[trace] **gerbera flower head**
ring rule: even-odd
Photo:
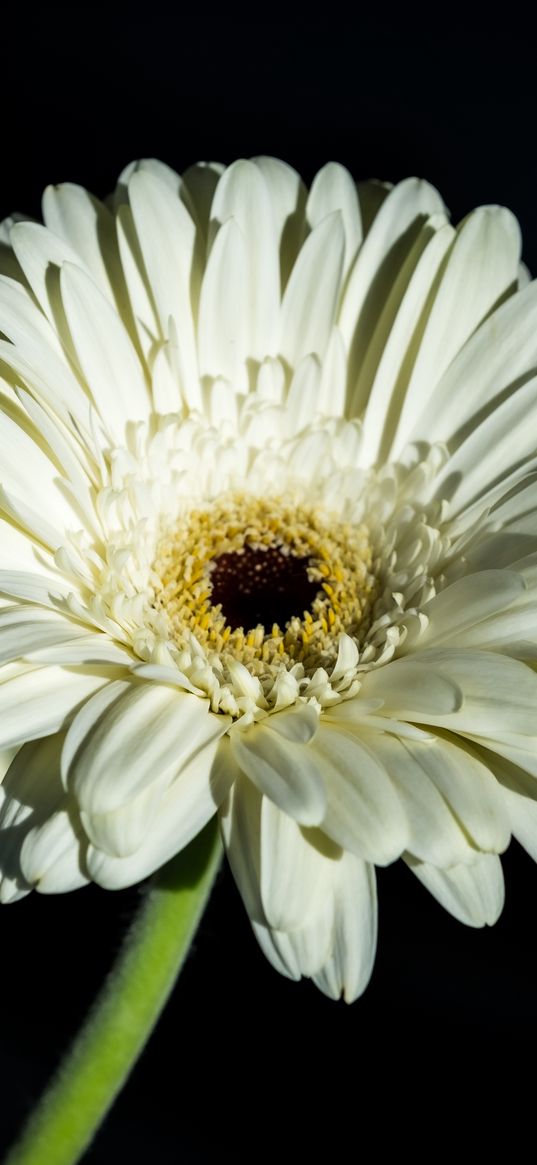
[[[310,975],[326,994],[354,999],[368,983],[377,934],[374,868],[401,857],[446,909],[471,926],[492,923],[503,905],[500,853],[513,833],[535,853],[536,531],[537,292],[521,265],[519,228],[508,210],[482,207],[454,228],[438,193],[424,181],[356,184],[340,165],[327,164],[307,191],[296,172],[282,162],[264,157],[224,167],[198,164],[180,177],[156,161],[128,166],[106,205],[70,183],[45,191],[42,224],[21,220],[4,223],[0,261],[1,400],[0,739],[3,761],[0,846],[1,898],[72,889],[90,880],[114,889],[140,881],[188,843],[218,809],[233,871],[259,941],[277,969],[294,978]]]

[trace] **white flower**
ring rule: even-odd
[[[182,849],[219,807],[230,862],[260,944],[277,967],[290,977],[310,976],[329,995],[354,999],[366,986],[374,956],[376,924],[375,868],[401,857],[448,911],[472,926],[495,922],[504,900],[500,860],[512,832],[537,857],[537,541],[537,288],[519,267],[520,233],[510,212],[482,207],[453,229],[438,193],[424,181],[356,186],[342,166],[327,165],[307,193],[296,173],[279,161],[264,158],[229,166],[195,166],[181,178],[156,161],[130,166],[106,206],[72,184],[45,191],[44,225],[22,221],[4,224],[0,264],[1,400],[0,423],[0,748],[12,750],[3,766],[0,846],[1,898],[72,889],[91,879],[110,889],[136,883]]]

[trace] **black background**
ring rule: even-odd
[[[370,20],[335,9],[316,24],[311,16],[279,23],[200,20],[186,24],[177,9],[156,3],[138,15],[127,9],[48,6],[47,15],[4,18],[0,91],[2,95],[0,211],[39,214],[39,195],[47,182],[78,181],[102,196],[110,190],[122,166],[134,157],[157,156],[180,170],[201,157],[231,162],[235,157],[270,152],[294,164],[308,181],[328,158],[340,159],[357,178],[399,179],[415,172],[437,184],[456,220],[480,203],[502,203],[512,208],[523,226],[525,262],[537,273],[537,243],[534,58],[530,33],[513,25],[454,25],[443,15]],[[374,977],[365,997],[350,1008],[324,999],[308,982],[296,985],[279,978],[259,953],[227,869],[221,874],[185,971],[143,1057],[85,1160],[101,1165],[119,1161],[258,1161],[269,1151],[283,1161],[322,1158],[321,1141],[327,1140],[329,1158],[374,1152],[432,1157],[450,1141],[464,1158],[472,1136],[479,1145],[516,1111],[518,1123],[524,1111],[525,1057],[535,1046],[537,1007],[537,869],[514,845],[505,858],[507,900],[503,917],[492,931],[469,931],[445,914],[402,866],[380,872],[380,940]],[[139,898],[139,888],[111,895],[93,886],[69,896],[50,898],[35,895],[0,912],[0,1033],[2,1076],[0,1146],[8,1144],[84,1015],[116,953]],[[515,1111],[506,1100],[512,1084],[519,1092]]]

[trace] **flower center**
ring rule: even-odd
[[[257,549],[246,543],[242,550],[222,554],[210,564],[211,600],[213,606],[220,606],[227,623],[234,630],[241,627],[247,630],[259,627],[286,626],[297,613],[306,614],[320,590],[320,583],[308,577],[307,567],[312,563],[312,559],[283,552],[282,546],[272,545]]]
[[[308,675],[335,662],[340,632],[355,636],[368,616],[376,591],[376,580],[372,570],[372,554],[366,527],[343,522],[332,512],[304,505],[291,495],[268,498],[232,493],[185,513],[160,542],[153,569],[154,607],[168,615],[171,636],[179,650],[191,650],[193,637],[210,657],[216,652],[223,662],[229,655],[246,665],[253,674],[263,677],[276,665],[289,667],[300,661]]]

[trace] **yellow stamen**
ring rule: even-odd
[[[301,662],[310,674],[319,666],[327,667],[336,660],[339,634],[362,634],[376,596],[376,582],[367,528],[340,522],[334,514],[298,503],[294,497],[261,498],[233,492],[189,512],[162,538],[154,566],[155,590],[154,607],[167,615],[171,637],[182,651],[190,634],[222,656],[223,664],[228,655],[243,662],[254,675],[266,676],[272,665]],[[221,603],[211,604],[212,587],[211,576],[216,559],[225,554],[244,554],[246,548],[262,551],[270,547],[282,554],[308,560],[307,575],[310,582],[318,582],[319,589],[310,609],[293,616],[283,628],[275,621],[268,627],[231,627]]]

